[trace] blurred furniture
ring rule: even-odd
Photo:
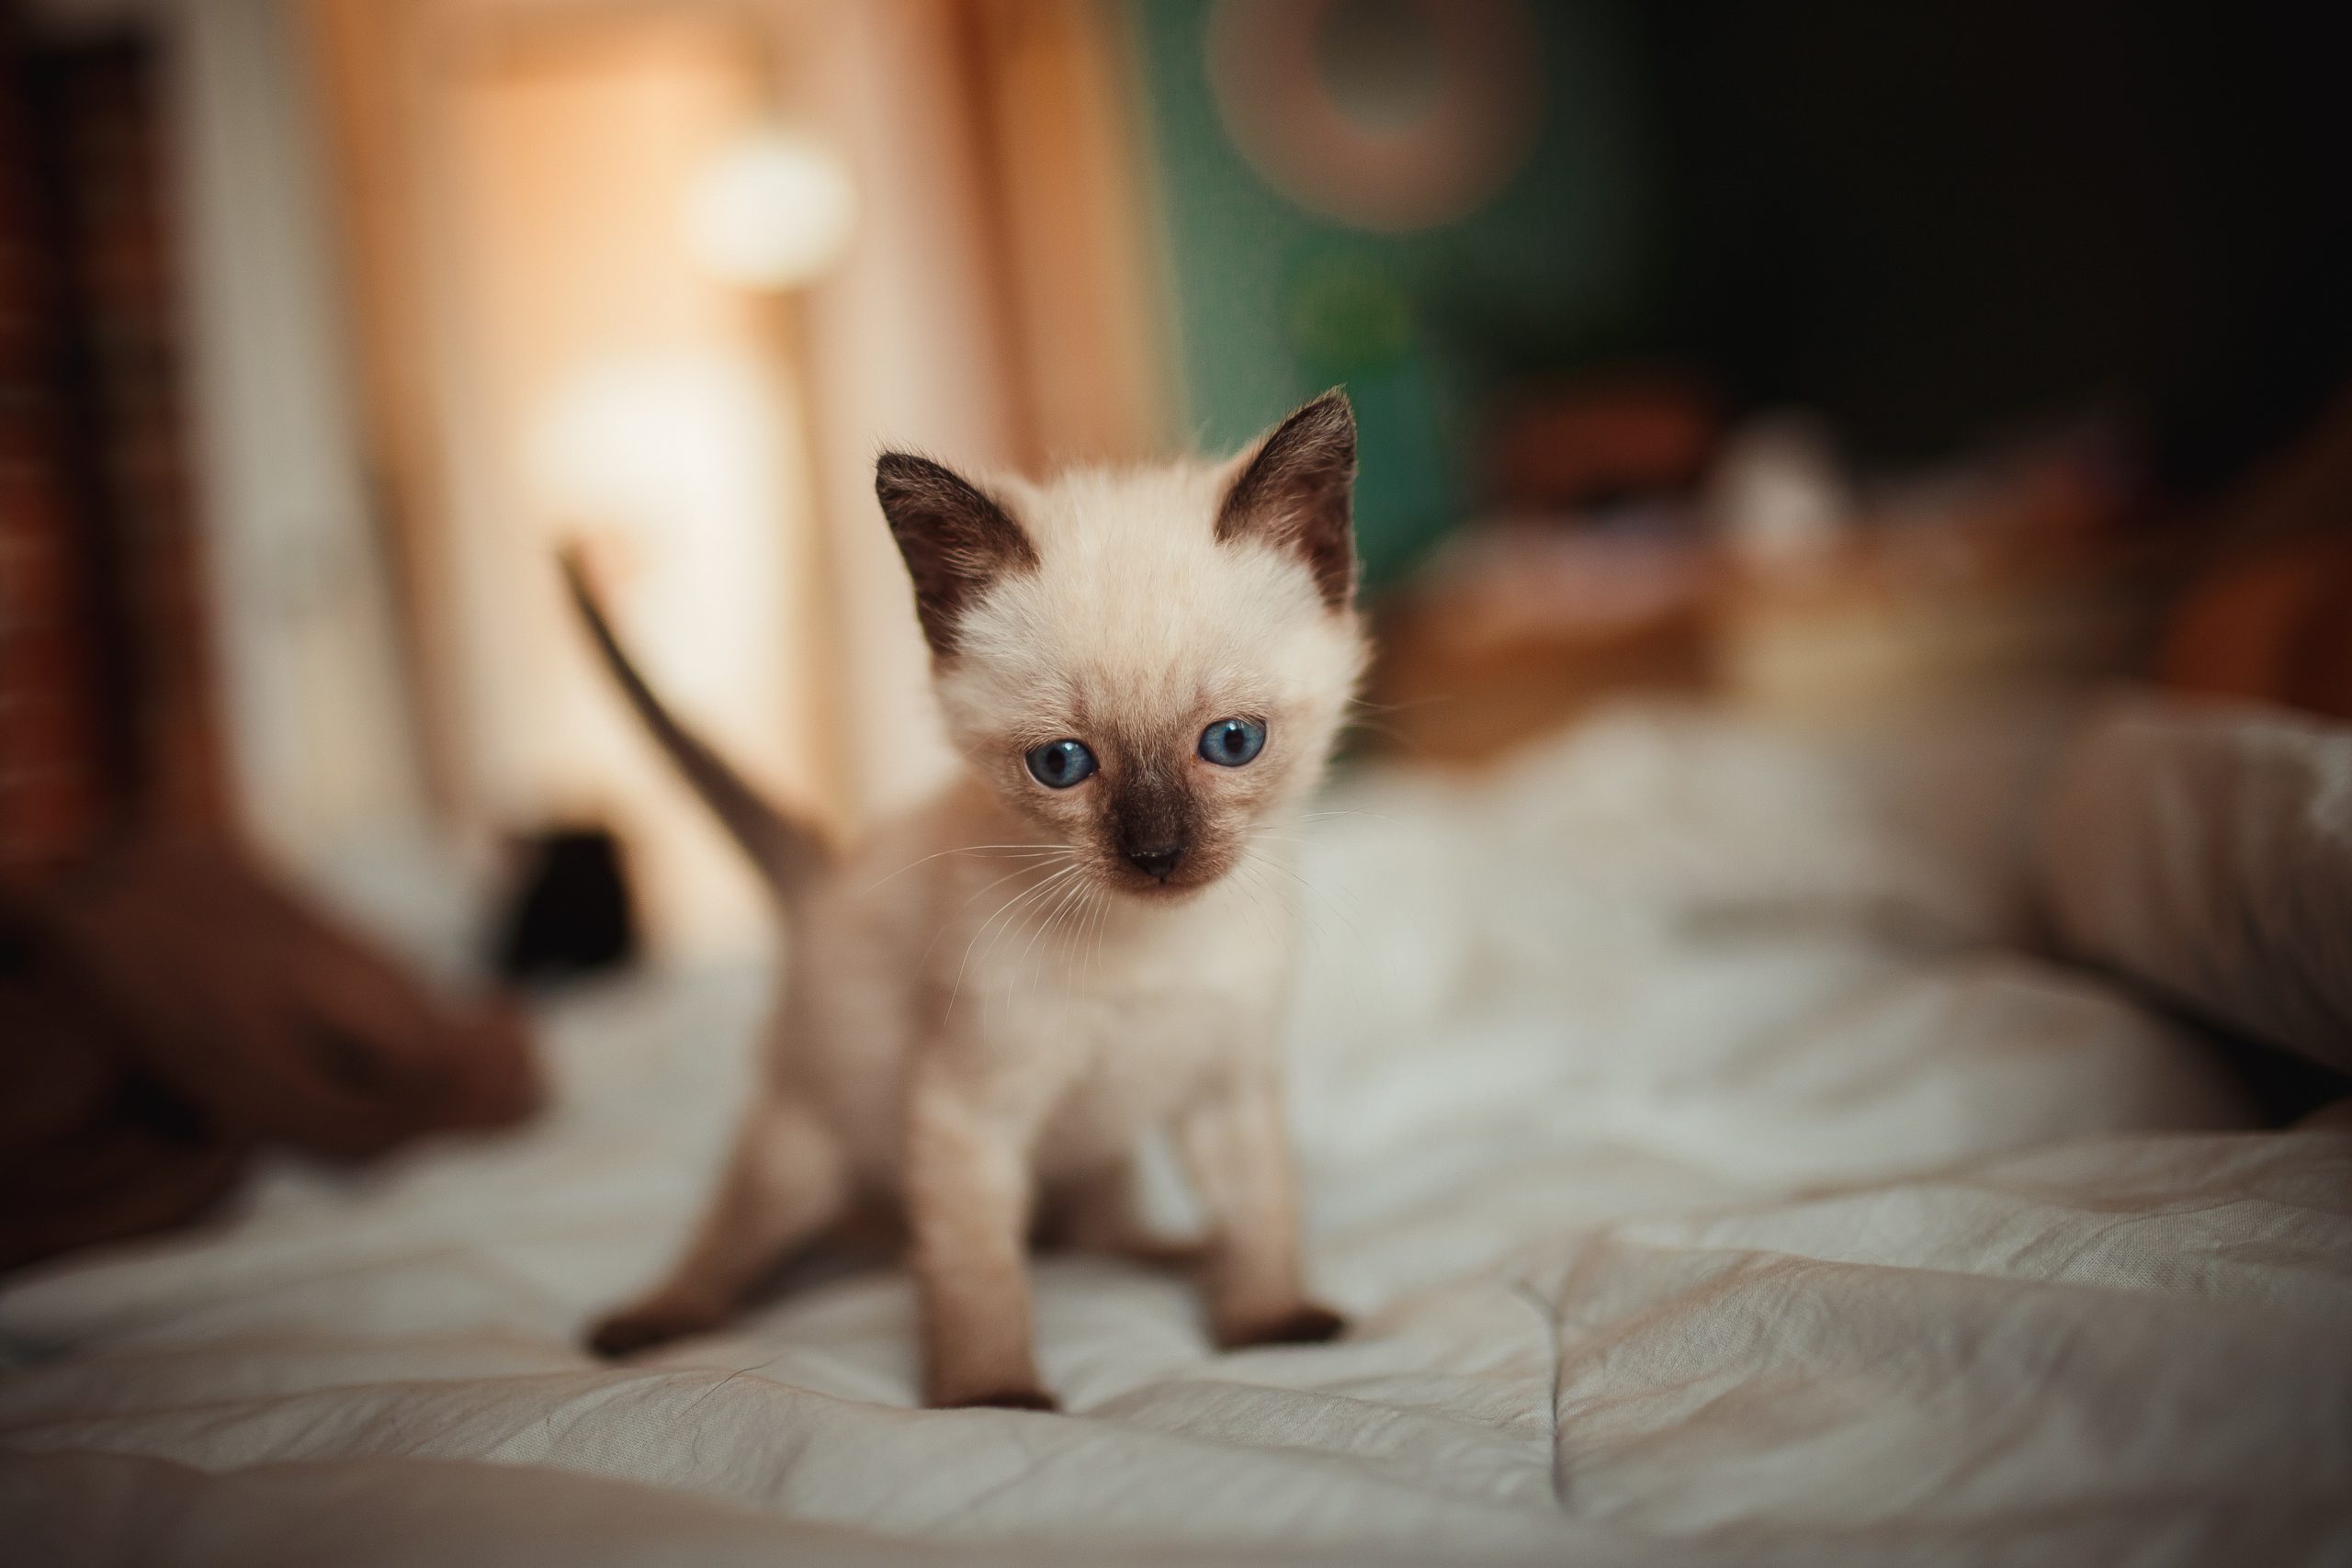
[[[459,1010],[435,1000],[399,966],[215,839],[149,838],[123,842],[44,880],[0,883],[0,1269],[85,1245],[142,1234],[194,1216],[230,1190],[262,1146],[277,1145],[339,1158],[376,1153],[430,1131],[510,1125],[535,1106],[539,1089],[528,1037],[518,1016],[502,1008]]]
[[[1361,727],[1369,744],[1453,765],[1481,763],[1610,697],[1631,692],[1697,694],[1713,685],[1713,656],[1707,615],[1716,562],[1681,500],[1697,485],[1720,439],[1720,412],[1703,379],[1664,367],[1636,367],[1521,388],[1498,404],[1485,445],[1490,520],[1453,535],[1414,577],[1375,600],[1376,656]]]
[[[1464,530],[1380,607],[1380,656],[1369,686],[1368,732],[1430,760],[1476,764],[1612,699],[1639,694],[1712,695],[1741,707],[1800,717],[1860,717],[1952,696],[1984,696],[2127,673],[2142,667],[2160,605],[2165,552],[2137,543],[2126,525],[2142,508],[2132,474],[2096,431],[1989,452],[1942,468],[1866,483],[1848,472],[1823,433],[1804,420],[1757,418],[1722,438],[1702,388],[1652,373],[1558,391],[1508,410],[1494,442],[1499,516]]]
[[[2313,538],[2270,547],[2210,574],[2189,590],[2171,619],[2157,673],[2165,683],[2185,693],[2263,700],[2340,718],[2352,718],[2352,539]]]
[[[2242,482],[2195,522],[2208,542],[2208,562],[2182,594],[2169,623],[2158,668],[2159,679],[2183,692],[2268,701],[2338,717],[2352,717],[2352,392],[2346,392],[2302,436]]]
[[[1512,513],[1580,509],[1617,498],[1687,494],[1700,483],[1723,437],[1723,417],[1716,398],[1702,378],[1667,366],[1595,373],[1555,386],[1521,389],[1508,397],[1494,416],[1486,455],[1490,505]]]
[[[1531,524],[1459,534],[1417,580],[1377,606],[1376,655],[1359,726],[1369,747],[1456,767],[1487,762],[1605,700],[1635,693],[1701,694],[1715,686],[1711,552],[1689,538],[1578,533]]]

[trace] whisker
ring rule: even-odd
[[[942,919],[918,964],[918,967],[927,962],[939,939],[957,917],[987,892],[1007,881],[1024,874],[1034,874],[1050,869],[1050,864],[1033,864],[1019,867],[991,881],[971,894],[947,917]]]
[[[1267,912],[1264,901],[1260,896],[1262,886],[1262,880],[1258,868],[1246,856],[1238,869],[1250,873],[1252,879],[1239,884],[1240,890],[1250,900],[1252,915],[1270,942],[1279,940],[1279,933],[1274,928]]]
[[[1349,699],[1348,707],[1382,712],[1404,712],[1418,708],[1456,702],[1460,700],[1455,694],[1441,693],[1422,696],[1399,703],[1382,702],[1362,695],[1353,696]]]
[[[1362,817],[1379,820],[1401,827],[1406,825],[1399,819],[1380,813],[1355,808],[1334,808],[1301,814],[1295,820],[1302,822],[1325,820],[1343,817]]]
[[[1095,971],[1099,966],[1113,912],[1113,900],[1107,894],[1098,900],[1098,911],[1094,926],[1092,945],[1088,965],[1087,983],[1091,986]]]
[[[1303,926],[1310,937],[1318,944],[1326,942],[1329,934],[1312,908],[1292,898],[1285,888],[1266,875],[1268,870],[1279,867],[1280,863],[1252,852],[1251,862],[1260,877],[1261,886],[1287,913],[1295,926]]]
[[[1428,761],[1431,754],[1425,742],[1385,721],[1360,716],[1342,721],[1342,730],[1354,733],[1376,735],[1411,753],[1417,761]]]
[[[867,887],[865,891],[870,893],[907,872],[933,860],[955,854],[1009,852],[1038,857],[1070,850],[1071,845],[978,844],[943,850],[922,857],[887,874]]]
[[[1100,897],[1099,889],[1089,883],[1085,888],[1079,913],[1069,928],[1065,954],[1065,990],[1074,992],[1077,988],[1078,956],[1088,930],[1092,922],[1095,908]]]
[[[1031,938],[1028,945],[1009,973],[1017,975],[1021,965],[1025,964],[1045,933],[1050,930],[1076,894],[1084,890],[1083,879],[1068,884]]]
[[[1060,880],[1072,868],[1065,867],[1045,881],[1023,890],[1007,899],[974,932],[959,963],[957,974],[950,997],[942,1013],[943,1020],[951,1017],[972,958],[973,951],[996,925],[1000,919],[1017,918],[1013,913],[1019,907],[1042,896]],[[997,942],[991,937],[989,948],[982,955],[983,964],[994,950]]]
[[[1040,897],[1036,907],[1046,908],[1046,912],[1034,930],[1029,942],[1019,958],[1006,965],[1006,979],[1002,1005],[1009,1007],[1022,980],[1029,976],[1027,965],[1040,940],[1054,929],[1075,894],[1083,890],[1086,885],[1082,876],[1066,882],[1060,894],[1050,900],[1050,908],[1045,908],[1049,901]],[[1006,931],[1012,931],[1013,922],[1009,922]]]
[[[1094,890],[1092,883],[1081,878],[1078,885],[1078,896],[1069,905],[1066,919],[1057,918],[1056,923],[1060,933],[1064,949],[1064,990],[1066,994],[1073,988],[1077,936],[1091,908]]]
[[[967,942],[943,1018],[952,1014],[975,946],[1001,919],[1055,886],[1064,879],[1078,874],[1083,867],[1073,862],[1054,872],[1042,882],[1013,896],[990,915]],[[992,941],[989,951],[992,954],[996,942]]]
[[[1351,933],[1361,942],[1363,937],[1362,929],[1336,899],[1307,878],[1295,867],[1284,862],[1268,859],[1270,863],[1291,876],[1310,892],[1322,898],[1349,928]]]

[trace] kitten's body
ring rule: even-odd
[[[764,1074],[770,1092],[807,1102],[838,1140],[860,1189],[896,1197],[903,1170],[905,1067],[935,1018],[951,1025],[933,1046],[985,1056],[1010,1104],[1046,1099],[1052,1106],[1035,1141],[1033,1164],[1041,1181],[1101,1174],[1125,1158],[1144,1132],[1165,1123],[1243,1039],[1201,1025],[1218,1011],[1272,1020],[1289,983],[1291,928],[1279,888],[1262,884],[1276,863],[1163,907],[1085,898],[1072,879],[1046,888],[1060,860],[968,780],[960,780],[923,808],[890,825],[809,893],[794,916],[783,1019],[771,1035]]]
[[[1024,1240],[1040,1206],[1077,1242],[1113,1247],[1139,1242],[1126,1172],[1137,1143],[1157,1128],[1172,1131],[1209,1215],[1207,1280],[1213,1321],[1227,1344],[1327,1335],[1339,1322],[1304,1293],[1276,1040],[1293,964],[1289,816],[1317,780],[1364,653],[1350,602],[1353,562],[1346,519],[1354,428],[1341,399],[1313,403],[1242,460],[978,491],[921,459],[884,458],[880,491],[913,577],[944,710],[968,770],[936,799],[838,862],[765,807],[659,707],[582,600],[640,713],[775,881],[786,915],[787,976],[761,1087],[718,1200],[667,1283],[599,1328],[598,1347],[616,1351],[715,1325],[784,1256],[866,1196],[904,1203],[923,1303],[927,1395],[933,1404],[1046,1404],[1031,1355]],[[1206,731],[1247,714],[1264,748],[1238,764],[1212,761]],[[1044,784],[1033,752],[1082,739],[1090,771],[1072,784]]]

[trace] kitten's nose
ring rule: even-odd
[[[1147,850],[1127,850],[1126,854],[1129,863],[1147,874],[1164,881],[1180,862],[1184,852],[1182,844]]]

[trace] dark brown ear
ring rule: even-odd
[[[912,580],[918,614],[925,637],[936,658],[949,658],[955,652],[956,622],[964,610],[988,584],[1004,572],[1035,569],[1038,560],[1030,538],[999,502],[942,465],[919,457],[891,451],[876,462],[876,494]]]
[[[1266,436],[1227,493],[1215,527],[1219,541],[1258,537],[1295,554],[1309,567],[1328,606],[1343,608],[1353,596],[1357,570],[1351,523],[1351,499],[1356,468],[1356,424],[1345,391],[1334,388],[1293,413]]]

